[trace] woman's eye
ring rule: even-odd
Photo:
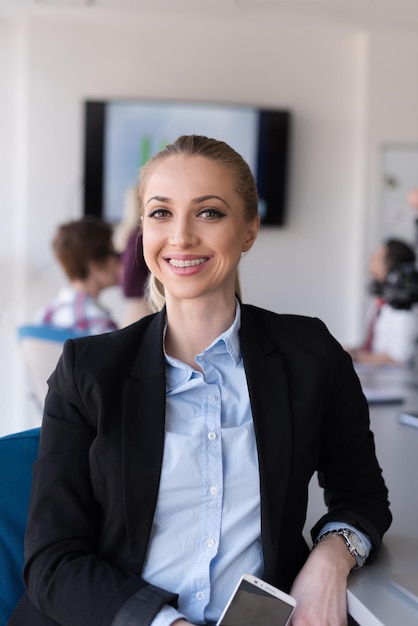
[[[163,219],[170,215],[170,213],[167,209],[163,208],[155,208],[155,209],[151,211],[148,215],[149,218]]]
[[[199,216],[203,217],[206,219],[218,219],[224,217],[225,215],[223,212],[217,209],[213,208],[204,208],[199,212]]]

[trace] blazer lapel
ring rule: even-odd
[[[279,350],[269,338],[256,315],[246,307],[242,305],[241,347],[247,379],[255,429],[259,461],[260,475],[262,539],[264,557],[265,575],[269,576],[276,566],[278,550],[278,540],[283,509],[289,477],[291,461],[292,431],[291,409],[289,395],[289,387],[285,367]]]
[[[157,498],[163,454],[165,414],[165,370],[162,339],[165,320],[165,309],[154,318],[145,331],[140,343],[136,359],[133,365],[130,376],[125,382],[123,404],[123,418],[122,451],[124,501],[129,545],[134,559],[141,568],[145,556]]]

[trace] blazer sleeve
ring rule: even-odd
[[[64,351],[56,370],[50,379],[41,434],[38,458],[33,467],[33,480],[25,546],[24,578],[31,601],[40,611],[62,626],[110,626],[118,613],[134,595],[138,612],[137,624],[149,624],[162,606],[167,603],[176,604],[176,595],[147,584],[139,575],[119,565],[117,553],[115,559],[103,558],[99,550],[102,512],[92,478],[91,449],[97,434],[97,415],[92,415],[91,406],[97,405],[97,414],[102,410],[93,384],[84,386],[82,398],[78,388],[81,369],[86,379],[94,363],[78,363],[77,383],[75,379],[75,350],[73,340],[68,340],[64,347]]]

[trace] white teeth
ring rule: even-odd
[[[169,264],[170,264],[175,267],[179,267],[179,268],[195,266],[199,265],[203,263],[208,259],[206,258],[202,258],[198,259],[187,260],[173,259],[169,259]]]

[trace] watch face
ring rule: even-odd
[[[348,538],[352,546],[360,557],[364,557],[366,553],[366,551],[362,541],[360,539],[355,533],[351,532],[348,533]]]

